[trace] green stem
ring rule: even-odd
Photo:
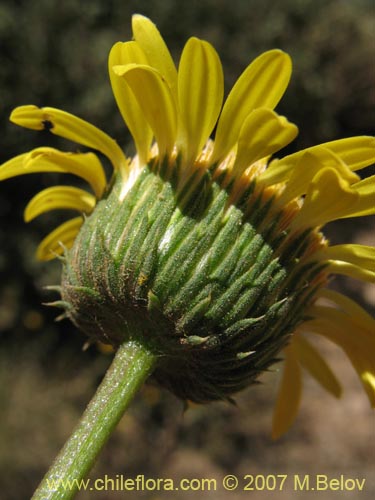
[[[131,340],[121,345],[116,354],[113,361],[96,393],[90,402],[75,430],[57,457],[35,492],[31,500],[67,500],[73,498],[80,484],[92,467],[98,455],[136,393],[155,366],[156,355],[137,341]]]

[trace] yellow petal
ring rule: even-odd
[[[24,216],[25,222],[28,222],[41,214],[51,210],[60,209],[70,209],[79,211],[87,214],[91,213],[96,203],[95,197],[86,191],[79,188],[67,186],[54,186],[43,190],[31,199],[25,209]]]
[[[328,222],[339,218],[352,211],[352,207],[357,203],[359,196],[350,186],[348,182],[339,175],[337,171],[332,168],[323,168],[313,179],[307,191],[303,206],[292,223],[294,229],[301,228],[320,226]]]
[[[375,214],[375,176],[371,176],[357,183],[352,186],[355,191],[359,194],[359,197],[356,204],[352,208],[349,213],[343,214],[341,218],[355,217],[372,215]]]
[[[314,347],[300,334],[295,334],[293,337],[293,344],[297,357],[302,366],[309,371],[309,372],[322,386],[325,389],[333,395],[338,398],[341,396],[341,387],[337,379],[325,361]]]
[[[169,88],[165,81],[158,71],[149,66],[133,64],[129,64],[124,66],[116,66],[113,68],[116,74],[124,78],[129,85],[135,96],[144,114],[154,133],[158,146],[161,155],[165,154],[169,155],[172,151],[175,143],[177,123],[177,117],[175,104]]]
[[[368,196],[375,195],[375,175],[366,178],[362,180],[355,184],[355,189],[362,195],[366,195]]]
[[[357,182],[360,178],[350,170],[346,164],[337,156],[327,149],[322,147],[317,148],[313,151],[308,151],[301,156],[294,168],[279,201],[280,205],[286,204],[295,198],[303,195],[307,192],[312,180],[319,172],[325,168],[331,168],[335,170],[341,178],[345,180],[350,184]],[[260,175],[260,179],[268,184],[273,184],[272,173],[269,177],[269,169],[268,169]]]
[[[26,158],[28,157],[29,153],[23,153],[9,160],[0,166],[0,182],[8,179],[14,177],[27,173],[24,168],[24,163]]]
[[[375,283],[375,272],[352,264],[347,262],[341,261],[335,261],[331,260],[333,261],[328,261],[328,265],[327,269],[330,273],[335,274],[339,274],[349,276],[355,279],[366,281],[373,283]]]
[[[359,170],[368,166],[369,166],[375,162],[375,138],[370,136],[358,136],[334,141],[323,144],[326,147],[341,158],[343,162],[347,164],[353,171]]]
[[[276,106],[285,91],[289,81],[291,73],[291,61],[289,56],[280,50],[271,50],[261,55],[252,62],[242,74],[235,84],[226,101],[220,118],[218,124],[215,140],[215,146],[213,154],[212,161],[216,161],[222,158],[231,150],[238,140],[240,130],[245,120],[251,111],[259,107],[266,107],[272,109]]]
[[[314,153],[323,147],[329,150],[337,156],[353,171],[359,170],[372,164],[375,162],[375,138],[370,136],[359,136],[328,142],[302,150],[290,155],[286,156],[280,160],[275,160],[268,166],[268,177],[275,183],[282,182],[288,179],[296,165],[304,154],[308,152]]]
[[[336,306],[351,317],[351,320],[357,323],[362,328],[369,331],[374,327],[374,319],[356,302],[345,295],[331,289],[324,288],[318,291],[318,297],[329,300]]]
[[[374,372],[370,372],[365,370],[363,370],[361,374],[361,379],[363,386],[364,386],[368,396],[371,404],[374,409],[375,407],[375,376]]]
[[[92,188],[97,198],[101,197],[106,187],[106,177],[102,166],[96,155],[92,153],[65,153],[52,148],[45,147],[41,147],[13,158],[0,167],[0,181],[16,176],[34,173],[49,172],[69,173],[77,176],[87,181]]]
[[[375,350],[375,321],[371,320],[370,329],[365,325],[360,324],[356,319],[341,311],[330,307],[320,306],[313,306],[308,311],[315,319],[306,322],[302,325],[303,331],[310,331],[324,336],[341,347],[349,358],[360,379],[369,399],[371,405],[375,408],[375,358],[374,354]]]
[[[333,336],[337,331],[344,338],[348,337],[349,340],[359,344],[360,348],[362,351],[365,359],[369,354],[371,358],[371,365],[375,368],[375,356],[373,356],[375,345],[375,320],[372,318],[365,323],[352,316],[346,311],[341,310],[331,307],[315,305],[310,307],[308,313],[319,320],[335,326]]]
[[[350,276],[357,279],[361,279],[366,281],[375,282],[375,248],[373,247],[355,244],[344,244],[342,245],[330,246],[314,254],[314,259],[316,258],[329,261],[328,270],[333,273],[342,274]]]
[[[185,155],[187,163],[194,160],[206,142],[216,123],[222,105],[224,89],[223,73],[220,60],[214,48],[208,43],[195,38],[190,38],[186,44],[182,53],[178,74],[178,101],[183,129],[182,145],[186,151]]]
[[[235,163],[233,169],[235,174],[240,175],[246,168],[260,159],[270,155],[279,150],[291,142],[298,135],[298,128],[284,117],[267,108],[257,108],[249,114],[242,126],[240,132]]]
[[[295,419],[299,409],[302,390],[302,379],[301,370],[295,353],[292,346],[288,346],[285,350],[285,359],[284,368],[279,391],[273,416],[272,431],[272,435],[273,439],[277,439],[289,429]]]
[[[31,151],[25,161],[24,166],[26,173],[47,172],[57,172],[73,174],[87,181],[92,188],[98,199],[103,195],[107,183],[104,170],[100,161],[94,153],[66,153],[52,148],[42,147]]]
[[[167,82],[172,92],[175,92],[177,85],[177,71],[170,53],[164,41],[154,23],[142,15],[137,14],[132,16],[132,26],[134,38],[142,49],[146,56],[148,61],[148,64],[157,70]]]
[[[48,130],[57,135],[99,151],[108,157],[111,161],[115,170],[122,169],[126,174],[127,161],[121,149],[115,141],[102,131],[93,125],[67,112],[57,109],[48,107],[42,108],[32,105],[26,105],[14,109],[10,116],[10,120],[17,125],[36,130]]]
[[[135,41],[123,43],[121,42],[116,43],[111,49],[108,62],[110,79],[113,92],[118,106],[122,116],[133,137],[140,160],[141,165],[147,163],[149,151],[152,139],[152,132],[133,93],[125,80],[114,73],[113,67],[119,65],[124,65],[129,63],[146,64],[148,60],[142,50]]]
[[[64,248],[70,248],[73,244],[76,237],[83,222],[83,217],[76,217],[78,218],[71,219],[57,227],[57,228],[45,237],[39,245],[37,251],[36,257],[40,260],[52,260],[58,255],[60,255],[64,252]]]

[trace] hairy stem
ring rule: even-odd
[[[80,482],[84,479],[92,467],[98,455],[105,444],[138,390],[154,368],[156,360],[156,355],[138,341],[132,340],[126,342],[119,347],[113,361],[96,393],[90,402],[75,430],[57,457],[35,492],[31,500],[67,500],[73,498],[79,487]]]

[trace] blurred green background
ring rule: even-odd
[[[239,0],[161,1],[74,0],[1,0],[0,5],[0,161],[43,144],[66,148],[66,143],[46,134],[20,129],[8,122],[9,112],[21,103],[59,107],[74,113],[101,127],[118,141],[130,155],[133,151],[130,138],[115,107],[107,75],[107,55],[114,42],[131,38],[131,13],[138,12],[151,17],[157,24],[177,61],[186,38],[193,35],[209,40],[219,52],[224,66],[227,91],[248,63],[262,51],[277,47],[289,52],[294,62],[294,73],[288,90],[278,110],[301,128],[293,150],[337,138],[374,132],[374,93],[375,17],[373,0]],[[261,385],[244,391],[238,398],[238,408],[219,403],[183,411],[183,405],[169,394],[149,386],[140,393],[101,456],[91,477],[144,474],[149,477],[222,477],[226,474],[323,474],[367,478],[366,490],[359,498],[370,498],[375,486],[370,473],[375,458],[371,438],[375,437],[373,416],[352,368],[338,349],[321,344],[347,388],[342,402],[335,401],[307,378],[301,413],[294,427],[284,438],[274,444],[269,436],[273,403],[279,374],[268,373]],[[60,262],[40,263],[33,259],[37,243],[56,223],[57,214],[45,215],[27,226],[21,221],[24,204],[41,188],[70,180],[54,174],[19,177],[0,184],[0,497],[5,500],[27,499],[79,418],[111,359],[92,348],[83,352],[84,337],[68,322],[54,323],[55,311],[40,304],[54,298],[43,286],[59,283]],[[329,225],[328,233],[333,241],[373,244],[373,219]],[[79,499],[144,498],[199,499],[203,493],[91,492],[78,494]],[[341,278],[334,283],[370,310],[374,308],[374,289]],[[248,499],[249,492],[205,493],[204,498]],[[306,492],[277,491],[277,498],[306,498]],[[276,492],[257,492],[257,498],[276,498]],[[335,498],[332,492],[319,492],[319,500]]]

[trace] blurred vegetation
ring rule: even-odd
[[[157,24],[176,60],[187,38],[194,35],[211,41],[222,58],[228,90],[251,59],[263,51],[277,46],[292,55],[294,70],[291,84],[278,110],[300,127],[300,135],[291,148],[297,149],[341,137],[371,133],[374,120],[374,50],[375,14],[372,0],[205,0],[182,2],[175,0],[83,0],[79,2],[72,0],[1,0],[0,12],[0,162],[40,145],[70,148],[70,144],[49,135],[20,129],[8,122],[9,113],[16,105],[29,104],[59,107],[87,119],[112,135],[130,155],[133,151],[130,138],[113,99],[107,75],[107,54],[116,41],[129,39],[131,35],[131,13],[138,12],[151,17]],[[55,312],[40,305],[51,299],[43,285],[59,283],[60,262],[42,264],[33,260],[37,242],[56,224],[56,215],[46,215],[26,226],[22,223],[22,211],[27,201],[43,187],[69,181],[58,175],[33,175],[8,181],[0,186],[0,442],[1,497],[7,500],[27,498],[79,416],[110,360],[94,350],[82,351],[84,339],[68,322],[54,323]],[[130,430],[123,439],[120,428],[118,441],[112,440],[105,455],[105,473],[122,473],[121,467],[136,473],[153,472],[157,477],[159,454],[152,458],[151,447],[167,442],[166,450],[173,449],[173,439],[192,450],[204,448],[210,439],[208,456],[222,467],[234,465],[251,450],[255,461],[270,448],[266,437],[259,437],[258,421],[271,412],[271,402],[257,389],[248,393],[254,404],[250,407],[254,417],[243,431],[230,427],[235,418],[226,407],[200,409],[181,424],[181,405],[168,395],[156,395],[146,389],[125,421]],[[345,223],[342,230],[352,238],[368,235],[369,222]],[[366,307],[370,307],[370,291],[364,296],[359,286],[348,292],[361,295]],[[334,225],[330,235],[339,242],[341,236]],[[220,446],[211,441],[220,432],[224,439]],[[296,437],[306,436],[306,428],[299,428]]]

